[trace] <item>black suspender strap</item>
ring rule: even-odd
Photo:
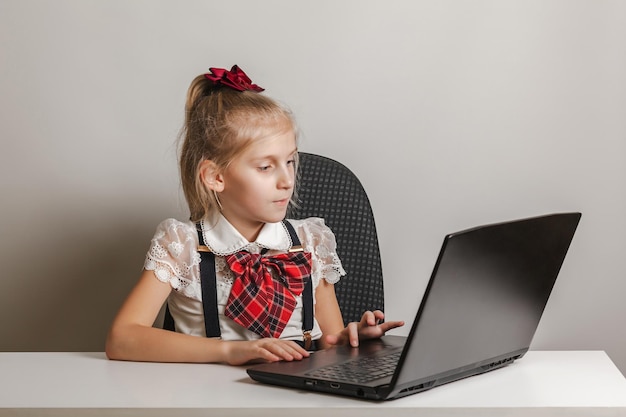
[[[218,312],[216,279],[215,256],[205,244],[200,223],[196,224],[199,241],[198,251],[201,257],[200,272],[202,299],[205,328],[207,337],[220,337],[221,333],[219,323]],[[303,323],[302,327],[304,340],[304,346],[307,350],[312,346],[311,333],[314,323],[313,300],[313,288],[312,279],[311,277],[305,286],[302,294],[303,308]],[[291,223],[285,220],[283,223],[290,235],[292,243],[290,251],[294,251],[303,250],[300,241]]]
[[[202,229],[200,223],[196,224],[199,241],[198,251],[201,257],[200,268],[200,273],[202,300],[206,335],[208,337],[221,337],[218,315],[217,291],[216,280],[215,256],[205,245]]]
[[[309,349],[311,345],[311,333],[314,324],[313,301],[313,294],[312,290],[313,286],[312,281],[312,277],[309,277],[309,280],[306,284],[302,294],[303,310],[303,323],[302,327],[305,345],[305,349]],[[303,250],[299,239],[293,227],[290,222],[285,220],[283,222],[290,235],[292,242],[292,246],[290,251]]]

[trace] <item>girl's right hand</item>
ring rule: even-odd
[[[241,365],[253,362],[269,362],[301,360],[311,354],[296,343],[292,341],[283,340],[271,338],[264,338],[262,339],[247,341],[224,341],[225,354],[226,362],[231,365]]]

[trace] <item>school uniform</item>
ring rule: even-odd
[[[212,255],[214,267],[214,288],[217,319],[213,323],[219,336],[209,335],[227,340],[254,340],[263,336],[242,326],[226,315],[227,303],[236,277],[228,263],[229,256],[243,251],[270,256],[287,252],[294,243],[288,229],[290,223],[304,251],[310,254],[310,276],[313,306],[315,290],[321,279],[333,284],[346,274],[336,253],[336,241],[333,233],[319,217],[300,220],[289,220],[289,225],[282,222],[265,224],[254,243],[247,241],[220,213],[197,224],[168,219],[159,224],[146,257],[144,269],[154,271],[156,278],[171,285],[173,290],[168,299],[168,304],[177,332],[200,336],[215,332],[207,329],[203,304],[201,271],[201,252],[197,251],[202,242]],[[295,307],[278,338],[303,342],[303,293],[294,297]],[[322,334],[317,322],[313,317],[310,335],[313,340],[319,339]],[[202,270],[205,270],[206,260],[204,260]]]

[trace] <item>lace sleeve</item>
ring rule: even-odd
[[[174,219],[167,219],[158,225],[156,232],[152,240],[144,265],[144,269],[154,271],[156,277],[163,282],[169,282],[173,289],[185,292],[190,282],[194,281],[199,273],[200,258],[197,250],[197,235],[193,225],[181,222]]]
[[[309,218],[302,220],[290,220],[293,224],[301,240],[305,250],[312,254],[312,278],[316,286],[322,278],[328,282],[333,284],[339,281],[342,276],[346,275],[336,251],[336,242],[334,234],[321,218]]]

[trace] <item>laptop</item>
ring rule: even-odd
[[[358,348],[340,346],[316,352],[302,361],[268,363],[250,367],[246,371],[252,379],[264,383],[375,400],[389,400],[421,392],[457,380],[501,368],[524,356],[530,345],[580,219],[581,213],[559,213],[477,227],[445,236],[437,261],[407,337],[389,335],[375,340],[363,341]]]

